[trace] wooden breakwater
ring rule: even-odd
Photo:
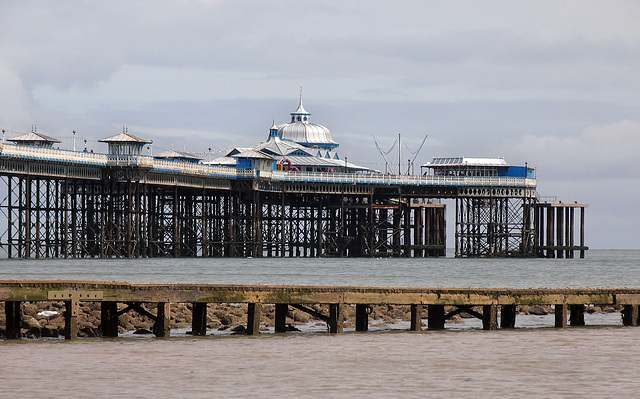
[[[154,320],[153,333],[158,337],[169,337],[170,331],[171,303],[187,303],[192,305],[192,330],[194,335],[206,335],[207,303],[247,303],[247,335],[259,334],[262,305],[275,304],[275,332],[287,331],[286,316],[291,306],[327,322],[331,334],[343,332],[343,312],[346,306],[355,306],[356,331],[366,331],[368,327],[368,311],[370,305],[409,305],[411,309],[411,331],[422,330],[422,320],[426,310],[428,329],[444,329],[446,320],[463,312],[482,320],[483,329],[514,328],[518,305],[553,305],[555,310],[555,326],[560,328],[584,325],[585,305],[623,305],[623,325],[638,326],[638,306],[640,302],[640,289],[620,288],[564,288],[560,289],[458,288],[365,287],[347,286],[216,285],[203,284],[139,284],[120,282],[0,280],[0,301],[4,302],[6,319],[5,336],[10,339],[21,338],[22,302],[65,302],[65,337],[72,340],[78,336],[79,302],[101,302],[101,334],[105,337],[116,337],[118,333],[118,318],[125,313],[133,310]],[[325,314],[308,306],[315,304],[329,305]]]

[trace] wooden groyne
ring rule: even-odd
[[[246,332],[250,335],[259,334],[262,304],[275,304],[275,332],[287,331],[286,318],[289,307],[299,309],[327,322],[331,334],[343,332],[343,312],[346,306],[355,306],[356,331],[366,331],[368,327],[368,310],[370,305],[411,305],[411,331],[422,330],[422,320],[426,310],[428,329],[444,329],[446,320],[463,312],[482,319],[483,329],[514,328],[518,305],[553,305],[555,310],[555,327],[562,327],[584,325],[585,305],[623,305],[623,325],[638,326],[638,306],[640,302],[640,289],[620,288],[564,288],[560,289],[456,288],[365,287],[347,286],[216,285],[202,284],[137,284],[121,282],[0,280],[0,301],[4,301],[6,321],[5,336],[10,339],[21,338],[22,316],[22,302],[65,302],[65,337],[72,340],[78,336],[78,314],[80,302],[101,302],[101,333],[105,338],[118,336],[118,318],[125,313],[133,310],[154,320],[153,333],[158,337],[168,337],[170,333],[171,304],[182,303],[192,304],[192,329],[194,335],[206,335],[207,303],[247,303],[248,320]],[[324,314],[308,306],[315,304],[328,304],[328,312]]]

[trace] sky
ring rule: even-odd
[[[108,2],[0,0],[0,125],[8,138],[33,130],[62,139],[61,148],[72,148],[72,131],[95,152],[106,152],[106,145],[96,140],[119,133],[125,125],[130,133],[153,140],[153,153],[172,148],[196,153],[238,146],[252,146],[265,140],[273,120],[285,124],[297,107],[300,87],[311,121],[329,127],[340,154],[355,163],[383,170],[385,162],[375,146],[374,136],[386,152],[400,134],[403,140],[402,161],[423,164],[437,156],[501,156],[510,164],[536,167],[539,195],[569,202],[586,203],[586,244],[593,248],[640,249],[640,66],[640,3],[635,1],[386,1],[269,1],[149,0]],[[429,135],[421,151],[414,155],[425,136]]]

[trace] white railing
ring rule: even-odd
[[[89,165],[104,166],[137,167],[169,172],[206,176],[237,177],[248,178],[256,176],[252,169],[240,169],[229,167],[217,166],[156,159],[150,156],[139,155],[103,154],[84,152],[10,144],[0,145],[0,156],[16,158]]]
[[[509,177],[473,177],[443,176],[413,176],[378,174],[363,174],[303,172],[273,171],[271,175],[273,179],[285,181],[337,183],[364,184],[410,185],[436,185],[469,186],[520,187],[536,187],[536,179]]]
[[[503,177],[423,176],[411,176],[380,174],[347,173],[303,172],[280,171],[276,170],[259,172],[253,169],[248,169],[165,160],[155,159],[149,156],[139,155],[129,155],[103,154],[9,144],[2,144],[0,148],[0,156],[56,162],[102,166],[121,166],[146,168],[161,172],[180,173],[203,176],[214,176],[236,178],[251,178],[262,177],[281,181],[298,182],[309,182],[351,184],[417,185],[508,187],[536,187],[536,180],[527,178]]]
[[[80,152],[69,150],[65,150],[50,148],[46,148],[9,144],[4,143],[1,147],[0,155],[10,157],[34,159],[46,161],[75,163],[105,166],[107,163],[107,155],[88,152]]]

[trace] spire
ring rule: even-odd
[[[302,97],[302,93],[303,89],[301,85],[300,89],[299,104],[297,109],[295,112],[291,113],[292,118],[290,123],[299,122],[307,123],[309,119],[310,113],[305,110],[303,106]]]
[[[275,123],[275,119],[273,119],[273,122],[271,127],[269,131],[269,138],[275,137],[279,137],[279,134],[277,125]]]

